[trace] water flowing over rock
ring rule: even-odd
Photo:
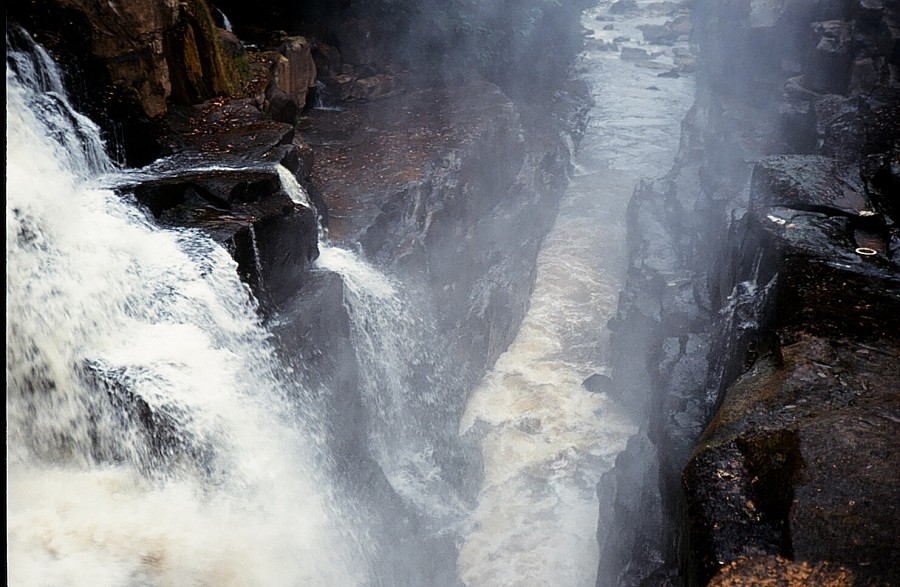
[[[262,7],[237,0],[136,3],[36,0],[11,4],[7,30],[7,328],[8,528],[10,581],[18,585],[226,584],[403,587],[487,585],[697,586],[751,584],[888,585],[900,582],[896,381],[900,380],[900,114],[900,7],[897,0],[604,0],[587,9],[582,1],[275,0]]]
[[[162,229],[135,202],[106,187],[128,181],[103,153],[98,127],[71,108],[49,55],[34,46],[10,51],[7,62],[8,172],[7,207],[7,418],[8,480],[7,525],[9,581],[16,584],[119,585],[140,581],[187,584],[216,577],[246,585],[278,583],[286,574],[306,584],[360,584],[367,564],[354,542],[343,537],[345,516],[326,469],[318,464],[324,453],[315,412],[301,412],[293,402],[307,394],[302,384],[279,364],[247,290],[227,252],[198,230]]]
[[[585,109],[576,100],[560,103],[559,115],[572,118],[543,121],[521,111],[494,85],[476,78],[452,87],[411,91],[390,100],[347,105],[340,111],[314,111],[303,137],[319,153],[311,176],[323,192],[330,211],[329,236],[334,241],[361,248],[369,259],[396,269],[407,278],[423,282],[434,294],[449,336],[459,339],[461,353],[472,363],[463,372],[478,372],[506,348],[523,314],[533,278],[533,264],[541,238],[553,219],[568,165],[568,147],[556,128],[578,128]]]
[[[41,469],[69,444],[73,459],[84,459],[84,484],[104,483],[97,469],[107,463],[120,464],[139,484],[137,504],[154,491],[155,476],[174,479],[174,493],[195,491],[199,497],[147,506],[147,512],[197,508],[193,523],[221,533],[222,520],[234,520],[259,540],[231,533],[248,544],[245,557],[223,547],[232,564],[213,562],[243,585],[273,584],[271,572],[310,585],[455,585],[457,542],[479,480],[480,459],[458,435],[458,422],[469,386],[509,343],[527,304],[540,237],[553,220],[588,100],[575,87],[547,113],[544,102],[516,104],[478,75],[455,88],[418,86],[409,92],[389,66],[350,70],[357,80],[347,108],[321,109],[352,125],[371,116],[370,135],[396,149],[415,146],[413,161],[385,150],[385,172],[420,174],[385,184],[386,194],[367,191],[376,176],[359,167],[350,184],[329,183],[312,158],[313,148],[331,166],[333,151],[308,139],[309,90],[318,86],[310,41],[275,33],[281,51],[259,50],[219,32],[211,37],[196,15],[204,1],[176,7],[186,12],[160,29],[179,61],[168,69],[172,90],[160,94],[164,107],[140,115],[149,131],[136,138],[144,152],[127,147],[126,159],[144,166],[99,178],[106,196],[161,243],[174,234],[178,248],[191,258],[167,286],[164,275],[153,281],[143,259],[127,264],[107,262],[110,279],[147,284],[147,291],[128,294],[122,312],[143,317],[143,294],[159,301],[150,311],[150,368],[135,354],[101,353],[88,341],[78,387],[89,398],[83,415],[88,439],[70,443],[64,421],[52,444],[27,416],[55,417],[51,405],[28,406],[29,393],[50,394],[62,381],[15,359],[14,394],[25,407],[15,410],[16,452],[33,481],[42,483]],[[109,584],[122,584],[127,576],[182,583],[215,576],[208,567],[170,568],[153,557],[131,563],[131,537],[117,542],[124,553],[122,568],[111,569]],[[232,66],[248,60],[250,77],[237,97],[211,83],[205,61],[218,53],[202,43],[211,38],[227,41]],[[236,341],[210,327],[191,337],[194,315],[170,309],[164,300],[189,303],[223,295],[225,308],[198,303],[202,318],[230,316],[231,306],[253,324],[237,328]],[[29,576],[27,520],[42,513],[24,506],[27,483],[14,485],[15,577]],[[342,235],[340,203],[352,196],[360,202],[358,233]],[[174,558],[169,526],[160,521],[160,561]],[[381,267],[374,267],[333,242],[356,248],[358,238]],[[371,147],[348,135],[362,166],[373,162]],[[107,128],[137,112],[140,101],[125,104]],[[206,548],[221,541],[202,534],[194,553],[206,560]],[[97,259],[128,256],[104,241]],[[91,550],[79,543],[61,553],[66,562]],[[74,574],[54,568],[51,583],[72,584]],[[402,120],[387,95],[400,96],[410,118]],[[10,353],[28,353],[29,342],[9,338]],[[107,81],[85,78],[88,100]],[[108,58],[86,47],[72,59],[91,54],[92,67]],[[438,115],[415,126],[412,116],[426,113],[426,107]],[[204,404],[208,396],[226,405],[227,415]],[[153,386],[172,379],[175,398]],[[25,224],[14,233],[27,242],[34,230]],[[52,20],[32,19],[47,25],[38,36],[55,34]],[[138,345],[147,335],[120,327]],[[222,505],[222,512],[204,507],[205,495]],[[478,344],[467,345],[464,329],[473,329]],[[207,293],[204,280],[228,286]],[[345,71],[350,52],[332,64]],[[138,238],[134,246],[145,253],[153,247]],[[10,289],[24,309],[29,297]],[[77,287],[68,283],[60,295],[69,296]],[[239,502],[242,482],[251,495]],[[272,486],[255,493],[265,477]],[[165,328],[171,318],[184,328]],[[282,537],[285,523],[297,530]],[[7,208],[8,223],[20,216]],[[277,563],[288,552],[299,558]],[[153,55],[160,67],[168,56]],[[74,12],[90,24],[91,14]]]

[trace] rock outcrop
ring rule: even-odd
[[[540,242],[555,217],[567,173],[569,151],[558,129],[580,127],[586,103],[574,97],[568,105],[561,99],[555,116],[541,118],[511,102],[496,86],[475,77],[444,88],[425,88],[405,93],[389,101],[346,104],[342,112],[320,111],[311,113],[308,130],[301,134],[318,154],[312,177],[322,191],[330,211],[329,235],[332,240],[364,250],[366,257],[426,286],[433,294],[449,338],[455,338],[470,363],[462,372],[479,374],[510,342],[525,311],[534,275],[534,263]]]
[[[328,210],[309,181],[312,159],[310,148],[299,140],[292,126],[274,121],[261,113],[254,101],[245,99],[209,102],[195,107],[175,109],[168,119],[170,131],[167,137],[172,154],[144,168],[134,184],[125,184],[119,189],[134,196],[164,226],[200,228],[223,245],[237,261],[239,273],[261,303],[263,312],[269,314],[294,293],[303,280],[308,266],[318,255],[318,227]]]
[[[78,107],[102,127],[109,141],[121,150],[115,154],[132,166],[148,164],[165,152],[158,138],[165,130],[164,117],[173,103],[194,104],[218,96],[228,95],[240,89],[241,80],[233,59],[220,45],[218,32],[206,1],[113,4],[80,0],[36,0],[32,2],[13,2],[7,13],[8,23],[17,23],[29,31],[62,65]]]
[[[900,358],[896,319],[900,305],[900,237],[897,226],[897,198],[900,85],[898,53],[898,4],[890,1],[778,2],[736,0],[693,4],[693,38],[699,47],[697,100],[684,125],[682,148],[675,168],[666,178],[639,186],[629,209],[631,258],[628,283],[621,298],[614,345],[619,352],[613,379],[632,382],[622,397],[638,413],[651,413],[645,429],[621,456],[621,465],[600,484],[604,494],[617,502],[621,543],[605,545],[607,571],[597,585],[675,584],[807,584],[817,576],[823,584],[896,585],[900,556],[890,529],[898,527],[896,436],[900,414],[896,391]],[[637,471],[633,463],[653,452],[658,456]]]

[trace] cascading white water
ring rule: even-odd
[[[680,122],[691,101],[691,79],[658,78],[657,73],[672,68],[672,49],[651,47],[643,64],[624,61],[617,52],[587,51],[580,63],[596,104],[576,160],[576,172],[562,202],[560,213],[539,254],[537,280],[527,314],[514,342],[472,394],[460,429],[465,432],[479,422],[488,425],[482,444],[485,477],[458,564],[461,579],[469,586],[593,586],[596,581],[599,551],[595,532],[605,523],[596,497],[596,485],[636,429],[603,394],[592,394],[581,384],[590,375],[608,373],[608,320],[613,316],[626,267],[624,211],[639,179],[659,175],[671,165],[678,142]],[[638,24],[662,24],[666,16],[612,15],[605,11],[613,2],[606,2],[584,15],[583,22],[596,39],[632,47],[643,45]],[[639,8],[650,7],[650,0],[637,0]]]
[[[296,407],[306,392],[278,363],[247,288],[239,282],[232,259],[198,232],[157,229],[136,207],[104,187],[118,183],[93,125],[69,107],[57,74],[16,52],[7,71],[7,303],[8,555],[10,585],[325,585],[390,584],[369,573],[363,532],[328,479],[314,414]],[[580,384],[586,376],[607,371],[603,325],[612,313],[624,266],[623,212],[636,180],[668,166],[690,93],[688,80],[656,80],[654,73],[604,53],[593,84],[598,107],[579,156],[578,172],[540,257],[538,281],[527,318],[514,344],[472,395],[461,430],[488,429],[481,445],[486,477],[474,513],[456,497],[459,454],[453,395],[463,393],[445,367],[439,336],[402,286],[349,252],[324,244],[318,266],[341,274],[361,376],[369,449],[394,490],[420,513],[428,534],[466,534],[458,564],[461,579],[470,585],[591,585],[596,568],[597,482],[634,429],[602,395],[590,395]],[[311,205],[293,175],[279,168],[285,189],[298,204]],[[636,23],[619,20],[614,34],[638,35]],[[589,14],[584,23],[605,35]]]
[[[361,397],[367,413],[368,436],[372,453],[394,490],[421,513],[433,532],[457,531],[466,510],[449,479],[459,471],[449,471],[443,453],[453,452],[456,414],[449,397],[460,392],[443,366],[447,357],[441,354],[440,340],[423,307],[412,303],[403,292],[407,289],[350,251],[326,244],[321,250],[317,265],[340,275],[344,284],[344,303],[350,317],[354,344],[361,372]]]
[[[341,107],[327,104],[328,89],[325,83],[321,81],[317,81],[315,91],[315,101],[314,108],[318,110],[337,112],[343,111]]]
[[[238,280],[233,260],[220,247],[198,232],[157,229],[137,208],[109,189],[97,187],[116,183],[95,127],[69,107],[50,59],[38,48],[35,53],[12,52],[7,65],[7,199],[6,203],[7,321],[7,531],[9,584],[66,586],[193,585],[363,585],[367,568],[347,528],[318,453],[317,424],[290,403],[303,401],[304,392],[276,362],[267,332],[260,326],[248,288]]]
[[[294,175],[287,168],[279,163],[276,168],[282,187],[294,203],[309,208],[313,208],[309,195],[303,187],[299,183]]]
[[[228,32],[233,32],[233,26],[231,22],[222,10],[216,9],[221,17],[222,21],[222,27]]]

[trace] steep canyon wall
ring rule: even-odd
[[[719,572],[715,584],[749,584],[773,576],[794,584],[895,584],[898,555],[891,530],[898,524],[896,459],[898,355],[896,315],[900,303],[897,226],[898,130],[898,4],[890,1],[776,2],[738,0],[693,3],[694,39],[698,52],[698,97],[684,124],[681,153],[672,173],[638,187],[629,210],[631,262],[616,321],[617,379],[630,382],[621,397],[638,413],[650,413],[643,433],[633,438],[617,469],[600,484],[601,498],[615,501],[621,531],[600,539],[607,562],[597,585],[706,584]]]
[[[557,76],[533,79],[533,91],[507,87],[460,62],[444,69],[444,60],[425,72],[421,62],[382,61],[376,21],[329,22],[321,27],[304,16],[291,34],[248,26],[255,36],[253,48],[234,36],[205,2],[129,6],[122,15],[111,5],[75,1],[19,2],[9,12],[8,41],[25,35],[14,26],[19,23],[65,67],[81,106],[102,124],[110,148],[120,148],[120,160],[139,167],[119,190],[163,226],[202,230],[231,252],[239,275],[253,293],[287,363],[308,374],[315,401],[320,402],[340,479],[384,500],[374,530],[386,544],[382,575],[402,577],[411,584],[454,584],[453,539],[429,535],[415,511],[394,494],[372,453],[361,392],[365,371],[353,346],[345,282],[315,262],[324,246],[353,249],[421,295],[421,312],[430,310],[456,380],[452,409],[461,412],[469,389],[511,341],[526,310],[541,239],[553,223],[569,172],[571,152],[583,127],[589,99],[581,86],[565,82],[565,73],[578,43],[542,54]],[[478,489],[477,459],[457,480],[462,494]],[[429,560],[420,576],[410,570],[418,557]],[[328,107],[313,108],[331,90]],[[578,39],[577,18],[567,39]]]

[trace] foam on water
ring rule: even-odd
[[[481,445],[485,477],[458,563],[461,578],[469,586],[594,586],[599,554],[596,532],[604,523],[595,488],[602,474],[610,469],[636,427],[617,411],[615,404],[604,395],[589,392],[581,383],[592,374],[609,374],[609,333],[605,324],[613,317],[626,269],[625,209],[635,186],[642,177],[661,175],[671,165],[678,142],[680,121],[691,101],[691,80],[657,78],[656,71],[621,60],[616,52],[587,52],[580,64],[596,102],[575,163],[575,171],[562,203],[560,213],[540,252],[536,285],[526,317],[515,340],[471,396],[461,426],[462,433],[486,429]],[[631,36],[631,45],[641,45],[638,24],[654,22],[654,18],[615,17],[614,21],[594,19],[606,4],[585,14],[583,22],[599,38],[604,35]],[[615,31],[601,30],[612,21]]]
[[[355,541],[350,539],[318,449],[317,424],[294,407],[305,394],[275,360],[268,333],[260,326],[248,288],[238,280],[234,262],[223,249],[198,232],[159,230],[126,198],[98,184],[99,174],[113,173],[94,125],[74,115],[60,90],[31,82],[41,76],[20,74],[29,56],[13,52],[14,71],[7,67],[7,199],[6,203],[7,325],[8,580],[14,585],[352,585],[364,582],[366,567]],[[36,48],[35,67],[49,67],[47,55]]]

